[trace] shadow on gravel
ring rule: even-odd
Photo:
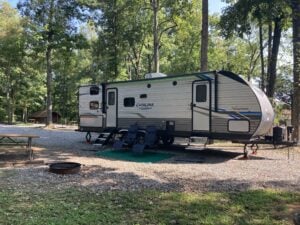
[[[114,190],[127,191],[135,191],[147,189],[169,191],[174,191],[184,189],[178,181],[164,181],[146,178],[144,178],[136,174],[129,172],[119,172],[113,168],[110,168],[98,166],[83,166],[81,170],[78,174],[62,175],[49,172],[48,167],[31,167],[19,168],[15,174],[16,169],[11,168],[0,171],[0,186],[3,188],[9,188],[13,187],[17,184],[18,187],[22,187],[22,191],[37,192],[43,192],[53,190],[59,190],[71,188],[85,188],[95,191],[110,191]]]
[[[227,161],[232,160],[244,159],[244,156],[242,147],[240,151],[234,150],[230,150],[230,148],[224,148],[220,147],[216,148],[199,148],[195,147],[191,148],[185,148],[188,146],[180,145],[175,145],[168,148],[164,148],[164,150],[173,153],[177,153],[177,157],[173,158],[175,163],[177,162],[182,163],[201,163],[212,164],[223,163]],[[258,156],[259,155],[250,154],[248,159],[245,160],[275,160],[271,158]]]
[[[171,184],[173,185],[175,180],[176,191],[196,191],[203,192],[201,191],[218,192],[227,192],[244,191],[258,189],[276,189],[288,191],[300,191],[299,181],[292,182],[287,180],[271,180],[267,181],[248,179],[241,177],[241,179],[208,179],[194,178],[196,179],[188,178],[190,179],[183,178],[173,177],[164,172],[156,172],[157,177],[161,177],[165,178],[168,177],[172,180]]]
[[[47,149],[43,151],[36,154],[36,157],[45,159],[47,163],[47,161],[69,161],[74,157],[93,157],[84,155],[77,151],[64,150],[48,149]]]
[[[12,168],[0,170],[0,186],[3,188],[22,187],[22,190],[32,192],[43,192],[51,190],[59,190],[71,188],[81,188],[96,191],[110,191],[114,190],[127,191],[141,191],[145,189],[167,191],[185,191],[204,192],[208,191],[219,192],[229,192],[271,188],[276,189],[292,191],[300,191],[300,186],[298,181],[293,182],[285,180],[269,180],[265,181],[252,179],[247,180],[247,177],[242,177],[239,179],[223,179],[221,178],[215,179],[197,177],[193,178],[183,178],[179,176],[175,176],[166,172],[153,172],[150,178],[146,176],[141,176],[132,172],[122,172],[110,167],[105,167],[97,165],[91,166],[83,166],[78,174],[66,175],[53,174],[48,171],[48,166],[38,167],[30,167],[20,168],[16,170]],[[204,176],[210,176],[203,171]]]
[[[24,146],[0,146],[0,164],[2,167],[3,163],[22,161],[29,160],[29,154],[27,150]]]
[[[12,152],[6,153],[8,152],[2,153],[1,151],[0,156],[0,163],[6,162],[17,161],[21,161],[28,160],[29,156],[28,157],[28,153],[21,152],[19,151],[15,151],[17,152]]]
[[[154,149],[144,150],[147,151],[156,151],[174,154],[172,158],[165,160],[157,162],[158,163],[166,163],[185,164],[195,163],[214,164],[223,163],[230,160],[234,160],[239,159],[243,157],[243,153],[234,151],[227,150],[213,149],[194,149],[192,150],[186,149],[182,146],[176,146],[166,149],[158,148],[158,150]],[[84,149],[77,149],[76,147],[73,149],[46,149],[37,153],[37,157],[48,159],[52,161],[64,161],[72,159],[72,157],[102,158],[108,160],[114,161],[116,159],[112,159],[96,156],[97,150],[96,148],[89,145]],[[273,160],[268,158],[262,157],[255,155],[251,155],[249,160]]]

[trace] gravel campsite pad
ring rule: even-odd
[[[252,155],[250,160],[241,160],[243,149],[241,145],[212,146],[213,150],[198,150],[194,147],[187,151],[181,146],[173,147],[163,151],[170,152],[175,156],[156,163],[141,163],[115,160],[97,156],[96,151],[99,147],[85,143],[85,133],[76,132],[72,129],[68,129],[60,126],[54,129],[46,129],[41,126],[32,127],[0,125],[0,133],[15,133],[22,134],[26,133],[39,135],[40,138],[33,140],[33,146],[35,160],[44,160],[45,164],[37,164],[22,166],[11,166],[0,168],[0,183],[1,187],[39,192],[43,192],[52,189],[61,189],[73,187],[95,191],[120,190],[132,190],[154,189],[168,191],[237,191],[252,189],[274,188],[285,190],[300,190],[300,153],[299,148],[293,148],[288,152],[287,148],[274,150],[269,146],[264,149],[259,150],[257,155]],[[59,175],[48,172],[48,164],[52,162],[63,162],[65,161],[82,163],[81,173],[69,175]],[[1,145],[0,152],[0,162],[4,162],[3,154],[7,148]]]

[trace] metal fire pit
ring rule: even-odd
[[[81,166],[81,164],[80,163],[70,162],[62,162],[58,163],[53,163],[49,165],[49,171],[53,173],[60,174],[75,174],[79,173]]]

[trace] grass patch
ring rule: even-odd
[[[251,225],[262,224],[268,225],[285,224],[289,224],[287,217],[290,213],[288,209],[288,204],[300,204],[300,193],[278,192],[272,190],[264,191],[251,191],[235,193],[181,193],[175,192],[167,193],[155,191],[131,192],[116,192],[94,193],[72,189],[63,191],[34,194],[17,192],[10,190],[0,190],[0,224],[102,224],[203,224],[208,225],[225,224],[247,224]]]

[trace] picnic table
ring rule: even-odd
[[[0,144],[6,144],[19,145],[26,144],[26,150],[28,151],[29,155],[29,160],[32,161],[33,159],[32,138],[39,138],[39,136],[30,134],[20,134],[4,133],[0,133]],[[23,138],[27,139],[27,142],[23,142],[16,139],[25,139]]]

